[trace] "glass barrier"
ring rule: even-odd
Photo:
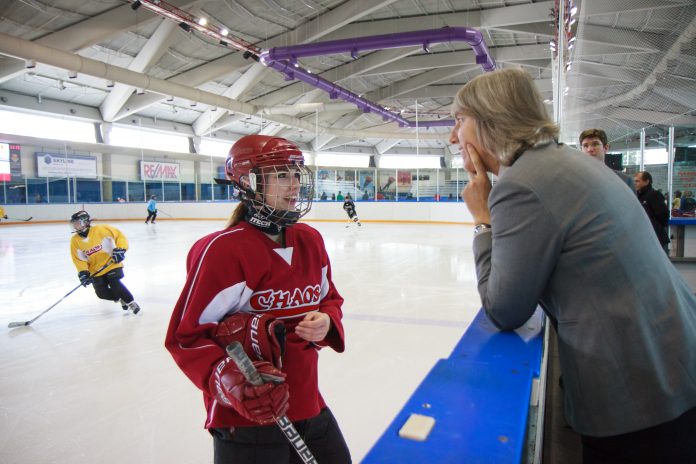
[[[55,178],[29,178],[21,177],[0,183],[0,204],[131,202],[146,202],[155,194],[158,201],[170,202],[187,201],[226,201],[235,200],[233,186],[216,184],[212,177],[200,183],[172,181],[145,181],[119,178],[89,179],[59,177]],[[342,201],[348,196],[357,201],[461,201],[459,193],[465,185],[466,173],[461,169],[399,169],[312,167],[315,178],[314,201]]]

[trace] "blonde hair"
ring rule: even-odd
[[[245,217],[247,213],[248,209],[244,202],[240,202],[237,206],[233,211],[231,215],[226,224],[225,228],[229,228],[235,226],[241,222]]]
[[[483,149],[496,156],[502,165],[509,166],[527,149],[538,143],[550,141],[558,137],[559,128],[549,117],[543,102],[531,77],[523,69],[509,68],[479,75],[463,86],[457,93],[452,106],[452,116],[462,115],[475,119],[476,133]]]

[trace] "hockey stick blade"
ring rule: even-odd
[[[23,218],[18,218],[8,217],[7,219],[15,220],[20,221],[27,222],[33,219],[33,217],[29,217],[25,219]]]
[[[263,379],[244,350],[240,342],[235,341],[226,347],[226,351],[228,355],[233,361],[247,380],[253,385],[257,386],[263,384]],[[286,415],[275,419],[276,423],[284,434],[299,456],[304,464],[318,464],[313,455],[292,423]]]
[[[8,324],[8,328],[14,328],[18,327],[27,326],[29,325],[31,321],[25,321],[23,322],[11,322]]]

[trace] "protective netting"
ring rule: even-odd
[[[566,71],[561,121],[563,142],[578,144],[578,135],[587,128],[601,128],[607,133],[612,155],[607,157],[607,161],[631,174],[643,168],[653,175],[655,187],[662,190],[666,196],[677,190],[696,190],[696,5],[693,0],[610,2],[603,0],[584,0],[573,2],[578,8],[571,33],[577,38],[570,49],[566,46],[567,60],[558,69],[571,68]],[[674,127],[673,192],[668,192],[668,154],[670,125]],[[641,139],[644,145],[641,157]]]

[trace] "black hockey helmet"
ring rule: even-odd
[[[86,211],[82,210],[73,214],[70,219],[70,223],[72,228],[75,233],[85,233],[88,231],[91,224],[91,217]]]

